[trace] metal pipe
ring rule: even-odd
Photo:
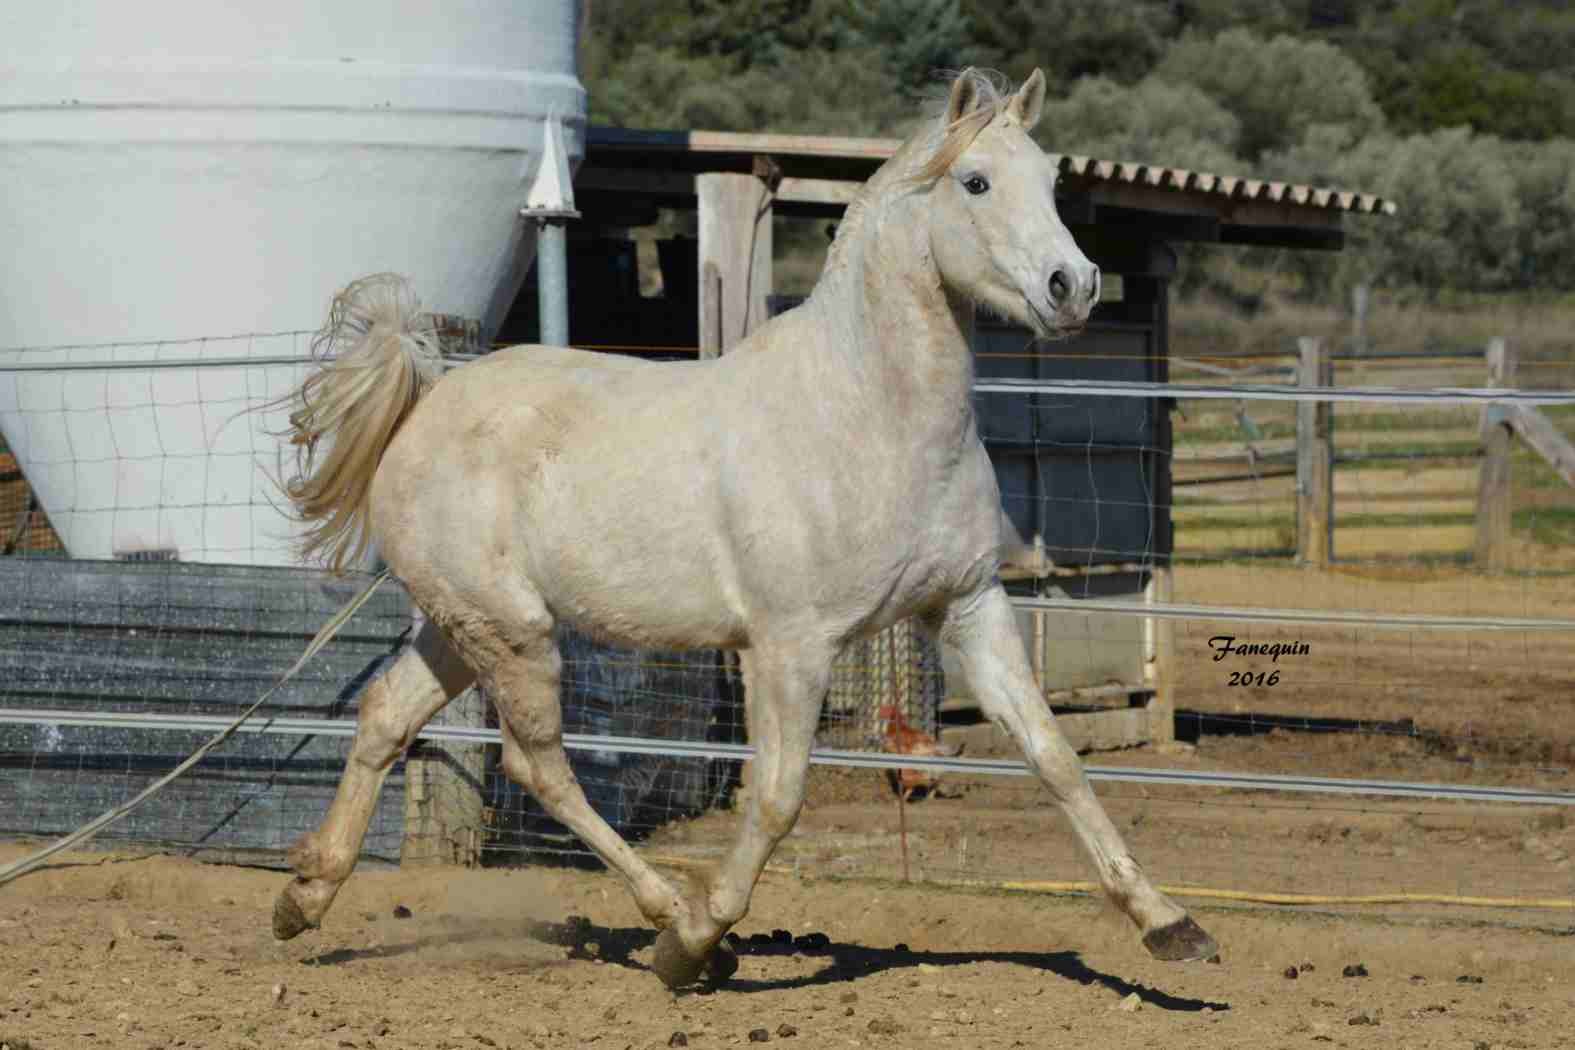
[[[1090,780],[1162,786],[1213,787],[1231,789],[1442,799],[1546,805],[1575,806],[1575,793],[1492,786],[1180,770],[1093,766],[1084,767]],[[227,716],[34,709],[0,709],[0,724],[149,729],[171,731],[207,731],[228,724]],[[1022,760],[927,756],[814,748],[810,756],[812,764],[874,769],[915,769],[956,775],[1037,776]],[[755,757],[756,749],[750,745],[668,739],[564,733],[563,744],[566,749],[673,757],[747,760]],[[353,736],[356,721],[276,716],[241,725],[239,732],[290,735]],[[498,728],[428,725],[417,734],[420,739],[462,744],[497,744],[500,739]]]
[[[540,222],[536,262],[540,326],[540,342],[545,345],[569,346],[567,255],[566,230],[562,223],[554,221]]]

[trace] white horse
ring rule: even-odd
[[[373,543],[429,619],[412,646],[364,695],[350,759],[326,819],[289,853],[296,876],[276,901],[273,930],[281,940],[318,925],[354,865],[384,774],[438,709],[479,678],[498,707],[504,769],[625,879],[641,912],[659,929],[653,969],[671,987],[731,975],[737,964],[722,935],[745,915],[757,877],[800,813],[807,765],[833,659],[847,642],[913,616],[955,651],[984,712],[1013,737],[1076,831],[1106,893],[1133,920],[1154,957],[1183,961],[1215,955],[1215,942],[1147,879],[1103,810],[1037,687],[997,572],[1002,518],[995,475],[975,429],[969,336],[976,302],[1049,338],[1078,330],[1099,296],[1099,275],[1057,216],[1054,166],[1029,136],[1045,97],[1039,71],[1009,97],[971,69],[954,79],[944,115],[920,129],[871,179],[848,210],[813,295],[716,361],[655,364],[554,347],[516,347],[442,375],[435,346],[402,282],[386,276],[359,281],[339,296],[323,341],[340,352],[298,390],[292,422],[302,461],[287,489],[311,531],[307,548],[339,568]],[[727,648],[740,651],[757,769],[736,843],[709,877],[683,890],[638,856],[588,804],[561,747],[559,622],[630,646]],[[332,446],[313,462],[320,438]]]

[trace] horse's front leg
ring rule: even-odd
[[[968,682],[985,715],[1011,735],[1070,822],[1080,844],[1092,862],[1105,893],[1142,931],[1144,945],[1155,958],[1177,961],[1207,958],[1217,953],[1216,943],[1179,906],[1157,890],[1149,881],[1093,793],[1075,750],[1067,743],[1036,684],[1005,591],[998,583],[952,603],[933,623],[943,641],[955,647]]]
[[[746,915],[754,886],[777,844],[792,830],[804,802],[807,768],[822,705],[829,685],[833,653],[801,646],[758,646],[741,654],[752,740],[757,749],[740,834],[731,851],[707,881],[702,899],[692,900],[682,917],[658,936],[653,968],[667,985],[674,988],[695,981],[726,931]],[[722,977],[729,972],[711,961],[713,976]]]

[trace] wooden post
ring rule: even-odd
[[[405,765],[406,803],[405,833],[401,848],[401,865],[444,864],[479,865],[484,828],[485,746],[427,742],[412,746]],[[474,687],[457,697],[432,720],[432,725],[485,727],[485,700],[480,690]]]
[[[699,356],[705,360],[726,353],[755,328],[767,321],[767,300],[772,290],[772,210],[770,189],[762,179],[754,175],[714,172],[697,175],[695,181],[698,209],[698,296]],[[742,807],[753,782],[753,761],[743,762],[734,804]],[[746,685],[744,696],[744,719],[748,740],[758,740]]]
[[[1501,406],[1489,405],[1482,410],[1480,426],[1485,453],[1480,468],[1477,500],[1474,557],[1477,565],[1491,571],[1501,571],[1508,567],[1512,506],[1510,480],[1510,456],[1512,436],[1507,414]],[[1516,361],[1504,338],[1494,338],[1489,343],[1486,354],[1488,370],[1487,386],[1491,388],[1511,388],[1515,385]]]
[[[724,353],[766,319],[766,301],[772,286],[772,216],[771,197],[766,183],[754,175],[712,172],[695,177],[699,216],[699,291],[700,355],[709,358]],[[714,266],[718,278],[709,281],[708,268]]]
[[[714,261],[707,260],[701,264],[700,289],[700,301],[699,355],[703,360],[720,356],[723,342],[721,315],[721,279],[718,267]]]
[[[1353,352],[1359,356],[1365,356],[1368,350],[1367,339],[1367,320],[1370,292],[1367,284],[1356,284],[1352,290],[1353,342]]]
[[[1297,559],[1300,564],[1326,568],[1332,555],[1333,511],[1333,463],[1332,405],[1328,402],[1297,402]],[[1332,361],[1322,339],[1303,337],[1298,340],[1300,356],[1299,385],[1304,388],[1332,385]]]
[[[1175,739],[1175,625],[1172,619],[1161,617],[1150,617],[1145,620],[1145,653],[1144,672],[1146,683],[1153,691],[1148,705],[1148,740],[1151,745],[1171,745]],[[1173,569],[1166,564],[1153,567],[1144,590],[1145,604],[1168,603],[1174,599]]]

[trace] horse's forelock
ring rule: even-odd
[[[967,78],[973,83],[976,103],[973,109],[950,123],[944,123],[946,100],[950,94],[950,84],[946,97],[941,100],[939,112],[933,120],[937,142],[927,158],[910,176],[915,181],[928,182],[940,178],[988,125],[1003,113],[1014,92],[1010,84],[999,72],[968,69],[951,79],[953,84],[956,79]]]

